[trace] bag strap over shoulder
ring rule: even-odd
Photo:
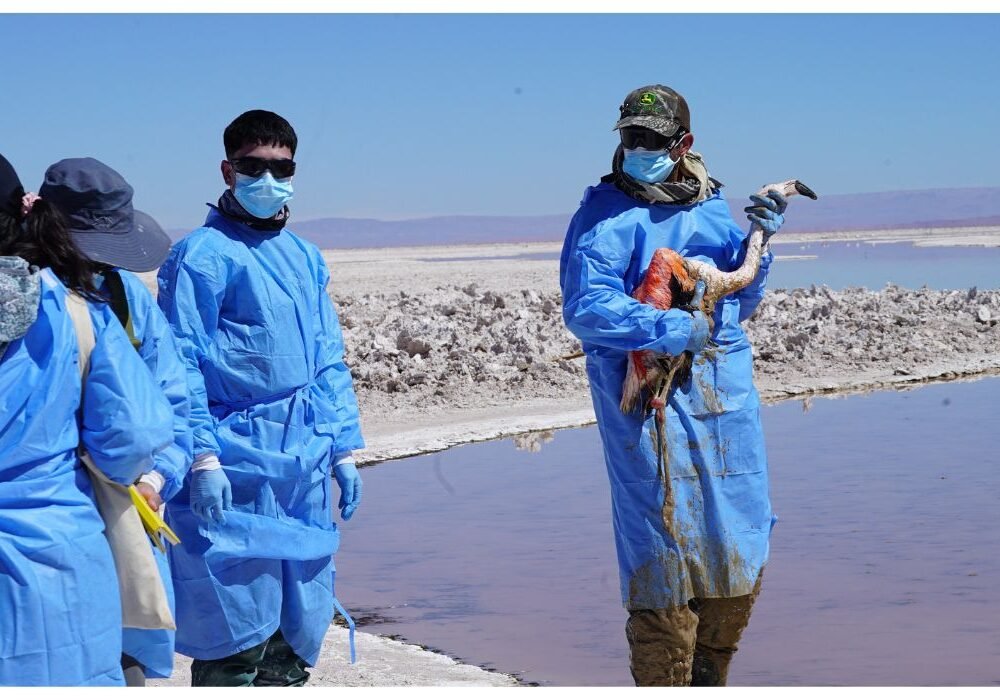
[[[75,330],[78,348],[78,366],[81,377],[81,392],[83,391],[89,371],[90,356],[95,345],[95,334],[88,306],[86,300],[74,292],[67,291],[66,301],[67,309]]]
[[[113,481],[95,465],[81,444],[79,450],[80,458],[90,477],[96,505],[105,525],[104,530],[114,560],[122,611],[122,625],[127,628],[176,630],[174,618],[158,568],[150,547],[150,541],[132,497],[130,489]],[[81,377],[81,407],[89,369],[91,355],[96,343],[93,326],[87,302],[77,294],[68,291],[66,300],[67,310],[74,326],[78,347],[78,361]]]
[[[83,397],[85,393],[91,355],[96,343],[94,329],[87,302],[84,298],[74,292],[67,291],[66,303],[68,312],[73,324],[76,335],[78,348],[78,365],[81,381],[81,411],[83,406]],[[80,458],[90,473],[91,477],[115,487],[119,486],[95,466],[81,443],[78,449]]]
[[[128,298],[118,269],[111,269],[104,273],[104,277],[111,295],[110,306],[124,329],[132,346],[137,350],[141,347],[141,343],[135,336]]]

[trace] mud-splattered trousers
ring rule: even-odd
[[[761,299],[771,255],[765,254],[757,280],[737,294],[723,298],[716,306],[711,344],[695,358],[690,376],[671,393],[666,411],[667,469],[663,478],[657,456],[655,418],[650,410],[624,414],[619,406],[629,350],[648,350],[673,356],[683,352],[691,332],[690,313],[677,309],[662,311],[631,298],[657,248],[669,247],[683,255],[713,262],[718,268],[729,272],[741,264],[747,233],[737,227],[720,192],[691,206],[655,205],[634,201],[608,182],[589,189],[569,227],[561,260],[561,282],[566,326],[581,340],[610,483],[623,603],[630,612],[688,607],[689,601],[750,596],[767,559],[773,519],[768,494],[767,466],[758,396],[752,380],[752,350],[740,323],[751,315]]]
[[[630,648],[630,670],[637,686],[726,686],[729,666],[743,632],[748,624],[753,605],[760,590],[760,577],[751,593],[744,596],[721,598],[695,598],[686,605],[656,610],[632,610],[625,628]]]

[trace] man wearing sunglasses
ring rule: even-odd
[[[740,322],[748,318],[762,299],[771,253],[765,254],[758,277],[749,287],[720,301],[715,308],[713,333],[703,312],[681,309],[660,310],[631,298],[657,248],[666,247],[729,271],[742,265],[748,234],[733,221],[718,181],[711,177],[701,156],[691,150],[694,142],[688,105],[678,92],[658,84],[631,91],[620,108],[620,141],[612,160],[612,172],[587,190],[567,232],[560,267],[565,323],[584,345],[591,390],[611,484],[613,517],[623,602],[630,615],[626,627],[632,674],[637,685],[722,685],[759,588],[773,519],[768,496],[767,468],[757,393],[752,383],[752,351]],[[693,354],[691,375],[671,393],[666,410],[667,476],[661,479],[654,412],[643,407],[627,414],[620,409],[628,352],[643,350],[674,356]],[[780,227],[785,203],[780,193],[754,199],[748,215],[770,236]]]
[[[224,131],[226,158],[220,167],[227,188],[201,227],[176,244],[158,273],[159,303],[168,318],[185,361],[192,405],[195,462],[168,516],[182,543],[170,550],[177,609],[177,651],[193,658],[192,685],[304,685],[336,608],[346,615],[334,596],[333,558],[340,536],[332,517],[331,475],[339,483],[341,518],[349,520],[360,502],[362,484],[351,454],[363,445],[351,375],[344,363],[341,327],[326,289],[330,276],[320,251],[285,228],[290,216],[297,137],[289,122],[273,112],[254,110],[237,117]]]

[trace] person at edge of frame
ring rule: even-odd
[[[173,442],[171,407],[94,283],[95,265],[76,247],[65,218],[49,200],[25,192],[9,162],[0,155],[0,416],[0,620],[0,686],[88,686],[125,685],[122,666],[122,609],[115,561],[105,533],[105,523],[96,505],[92,483],[79,453],[82,446],[98,469],[114,482],[127,486],[155,468],[157,454]],[[71,293],[82,299],[95,334],[82,382],[77,331],[69,309]],[[121,240],[142,237],[133,227],[120,230]]]

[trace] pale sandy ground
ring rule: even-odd
[[[560,360],[580,347],[562,324],[557,260],[531,260],[517,256],[559,253],[560,244],[546,243],[323,251],[333,274],[330,291],[344,328],[345,357],[354,374],[367,448],[358,454],[360,465],[533,431],[580,426],[595,421],[582,360]],[[747,327],[755,348],[755,378],[763,399],[768,402],[822,393],[868,391],[1000,372],[1000,290],[913,291],[890,287],[884,290],[832,292],[823,288],[769,295]],[[513,677],[470,667],[412,645],[358,632],[360,664],[347,665],[346,631],[332,626],[313,680],[318,685],[515,685]],[[889,231],[812,235],[802,240],[912,242],[921,245],[1000,245],[1000,228],[922,231]],[[187,660],[179,656],[176,673],[165,685],[187,685]],[[155,289],[154,275],[147,274],[144,281]],[[794,264],[795,255],[775,263]]]
[[[444,655],[428,651],[418,646],[375,635],[360,632],[356,633],[357,664],[350,665],[347,629],[332,625],[327,637],[317,665],[312,671],[308,686],[514,686],[519,684],[515,678],[505,674],[487,671],[475,666],[459,663]],[[174,673],[170,679],[148,681],[148,686],[188,686],[190,682],[190,659],[177,655]]]

